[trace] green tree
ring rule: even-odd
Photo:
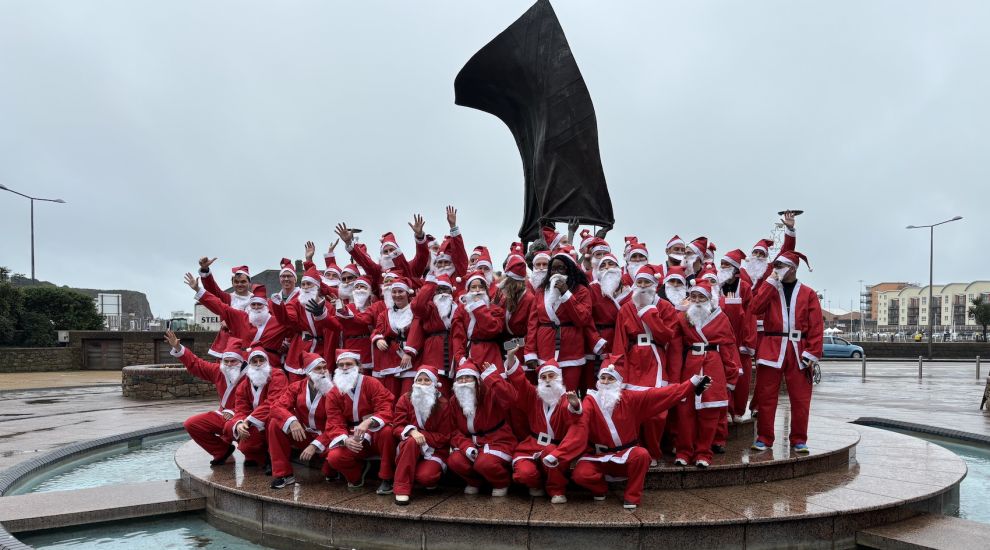
[[[54,330],[96,330],[103,328],[103,320],[97,311],[94,301],[86,295],[70,289],[53,287],[29,287],[23,289],[25,311],[42,314],[51,321]]]
[[[16,331],[19,319],[23,309],[23,296],[19,290],[11,285],[9,281],[9,270],[5,267],[0,267],[0,345],[11,345],[15,343]]]
[[[968,311],[968,313],[974,317],[976,324],[982,326],[983,332],[983,340],[987,341],[988,326],[990,326],[990,304],[983,295],[978,295],[971,300],[971,305]]]

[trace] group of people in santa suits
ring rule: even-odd
[[[176,357],[196,376],[217,384],[219,408],[192,417],[184,423],[192,438],[212,456],[211,465],[224,464],[238,447],[248,466],[269,467],[275,489],[295,483],[291,459],[295,452],[304,463],[320,456],[327,481],[344,477],[349,487],[362,487],[373,460],[378,459],[379,494],[394,494],[397,504],[408,503],[414,487],[434,489],[448,468],[465,482],[467,495],[489,486],[493,497],[504,496],[512,482],[527,486],[532,496],[549,495],[552,503],[564,503],[569,481],[589,490],[596,499],[604,499],[609,481],[627,479],[623,506],[638,506],[647,470],[671,450],[677,465],[707,468],[726,445],[729,424],[750,411],[757,419],[756,452],[774,445],[774,422],[781,379],[786,378],[791,409],[790,446],[795,453],[806,453],[812,367],[821,355],[823,320],[816,292],[796,280],[799,261],[808,259],[795,250],[794,215],[784,214],[785,237],[781,252],[771,261],[772,240],[760,240],[748,255],[737,249],[718,257],[715,245],[703,237],[687,242],[676,236],[668,241],[663,262],[652,263],[646,244],[629,236],[617,252],[602,238],[582,231],[577,248],[550,227],[528,253],[515,242],[498,270],[487,247],[478,246],[468,255],[452,206],[447,208],[448,235],[440,242],[425,234],[423,217],[414,216],[415,256],[407,260],[392,233],[382,235],[376,261],[347,225],[340,224],[321,271],[314,265],[315,245],[307,242],[304,272],[297,287],[293,261],[282,259],[279,291],[270,297],[263,285],[251,285],[247,266],[232,269],[233,292],[222,291],[209,269],[215,259],[201,258],[199,276],[185,275],[199,302],[222,318],[224,328],[209,349],[217,364],[197,357],[170,332],[166,335]],[[339,267],[334,250],[342,240],[352,262]],[[751,401],[749,383],[755,363],[757,385]]]

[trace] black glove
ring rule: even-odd
[[[703,376],[701,381],[695,388],[695,394],[700,395],[711,385],[712,381],[711,377],[707,376]]]
[[[325,310],[325,302],[319,302],[315,299],[310,299],[304,306],[306,310],[316,317],[319,317],[323,315]]]

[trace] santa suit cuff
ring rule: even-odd
[[[796,237],[796,228],[789,228],[785,225],[784,234],[793,237]]]
[[[243,420],[239,420],[241,421],[234,422],[231,429],[231,434],[233,439],[235,440],[239,440],[237,433],[238,426],[244,422]]]
[[[460,235],[460,231],[459,227],[455,225],[455,226],[450,228],[449,233],[451,237],[456,237]]]
[[[509,354],[505,363],[506,368],[505,373],[508,375],[512,375],[519,367],[520,363],[516,358],[515,354]],[[509,366],[511,363],[511,367]]]
[[[348,435],[346,434],[341,434],[336,437],[330,441],[329,447],[332,448],[339,446],[347,439]]]
[[[298,422],[297,418],[294,416],[290,416],[284,423],[282,427],[282,431],[287,434],[290,433],[290,428],[293,422]]]
[[[479,308],[488,305],[481,301],[475,301],[464,306],[465,311],[469,312],[473,312]]]
[[[652,310],[656,310],[657,309],[655,304],[650,304],[637,310],[637,314],[640,318],[652,309]]]
[[[371,417],[372,422],[367,431],[372,433],[377,432],[383,428],[386,424],[380,417],[376,416]],[[375,423],[378,423],[376,428]]]
[[[464,454],[473,462],[475,461],[479,453],[478,449],[475,447],[470,447],[464,450]]]
[[[260,432],[265,430],[265,423],[252,416],[247,416],[246,421],[252,425]]]
[[[702,382],[703,378],[701,375],[693,375],[690,379],[690,380],[694,386],[697,386]]]
[[[201,300],[201,299],[206,292],[205,288],[201,287],[195,294],[195,298],[197,301]]]
[[[560,298],[559,303],[563,303],[568,301],[573,295],[571,291],[569,290],[568,290],[562,294]]]
[[[739,346],[739,350],[742,354],[751,356],[755,355],[755,350],[752,349],[746,346]]]
[[[354,317],[354,316],[350,309],[345,307],[344,309],[340,309],[336,310],[336,316],[340,318],[344,318],[349,319]]]
[[[180,357],[184,354],[185,350],[184,346],[180,344],[178,350],[173,349],[169,352],[171,356],[176,357]]]
[[[316,439],[314,439],[309,443],[312,445],[321,453],[323,453],[326,449],[326,447]]]
[[[812,354],[806,351],[805,350],[802,354],[802,358],[806,359],[812,362],[812,363],[816,363],[819,362],[819,358]]]
[[[405,352],[413,356],[415,356],[419,353],[417,349],[410,346],[405,346],[404,349]]]
[[[524,361],[528,362],[538,360],[538,355],[535,353],[528,353],[524,355]]]
[[[407,425],[402,431],[400,435],[401,439],[404,440],[408,438],[410,432],[416,429],[416,426],[412,425]]]
[[[596,355],[601,353],[601,350],[606,346],[608,342],[604,338],[600,338],[594,347],[593,351]]]
[[[726,386],[730,391],[734,391],[736,387],[736,385],[727,383]]]
[[[491,365],[481,373],[481,378],[483,381],[493,374],[497,372],[498,368],[497,366]]]
[[[323,256],[325,260],[331,258],[335,258],[335,253],[333,252],[328,252],[330,253],[325,253]]]
[[[545,466],[549,468],[555,468],[559,465],[559,461],[556,456],[551,454],[546,456],[542,459]]]
[[[371,339],[372,343],[376,343],[379,339],[380,340],[384,339],[384,336],[380,334],[374,334]]]

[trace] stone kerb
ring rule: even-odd
[[[122,392],[124,397],[141,400],[163,400],[189,398],[211,397],[215,395],[214,385],[191,376],[182,366],[168,365],[136,365],[125,367],[122,371]]]

